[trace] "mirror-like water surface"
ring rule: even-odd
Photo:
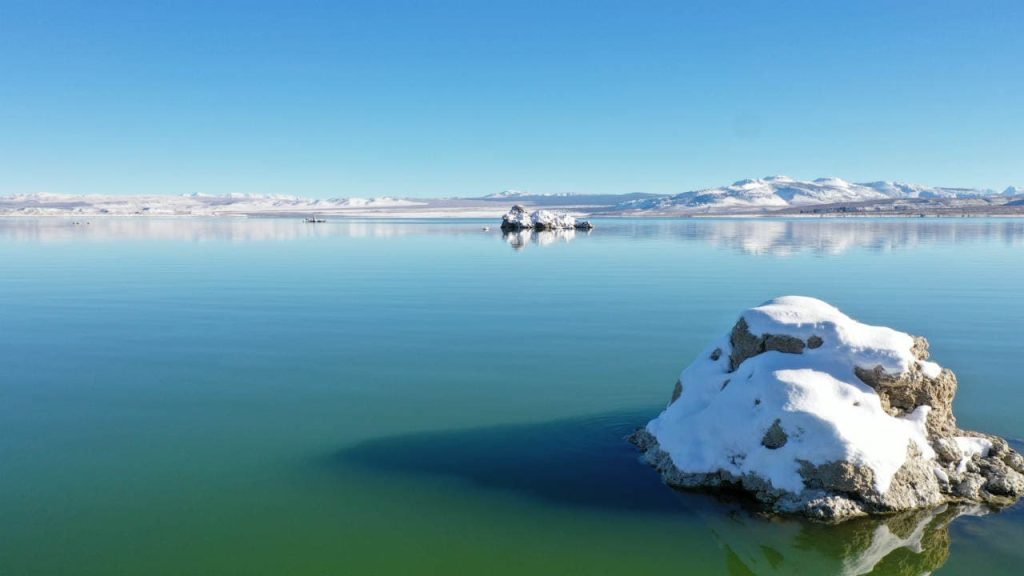
[[[502,235],[490,221],[336,221],[314,225],[288,220],[200,219],[98,219],[90,221],[0,219],[0,574],[275,574],[288,573],[457,574],[867,574],[1015,574],[1024,560],[1024,507],[994,513],[951,507],[831,527],[755,515],[744,503],[668,490],[621,438],[663,408],[678,373],[710,339],[729,329],[739,311],[778,295],[794,293],[824,298],[858,319],[928,336],[934,358],[960,376],[957,413],[962,426],[1024,438],[1024,351],[1020,328],[1024,323],[1024,221],[992,219],[834,220],[603,220],[592,233]]]

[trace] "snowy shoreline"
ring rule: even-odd
[[[0,196],[0,216],[90,216],[94,215],[145,216],[150,215],[173,216],[325,216],[423,218],[499,218],[514,204],[531,211],[546,210],[569,213],[573,217],[794,217],[847,216],[867,217],[920,216],[1024,216],[1024,189],[1012,186],[1001,192],[985,189],[936,187],[885,181],[856,184],[835,177],[806,181],[780,176],[737,181],[731,185],[670,195],[635,192],[623,194],[533,194],[516,190],[476,197],[405,198],[395,197],[320,199],[278,194],[193,194],[176,196],[152,194],[128,195],[79,195],[36,193]]]

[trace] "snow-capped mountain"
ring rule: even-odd
[[[993,195],[994,191],[973,189],[934,187],[887,181],[863,183],[852,183],[839,178],[821,178],[811,181],[803,181],[784,176],[774,176],[763,178],[742,180],[726,186],[687,192],[677,195],[635,200],[622,203],[617,208],[628,211],[666,211],[686,213],[717,212],[765,212],[797,206],[914,198],[974,198]]]
[[[566,193],[533,193],[526,191],[514,189],[510,189],[499,192],[486,195],[481,199],[492,200],[517,199],[539,197],[565,197],[572,196],[572,194]]]
[[[486,196],[469,198],[336,198],[318,199],[289,195],[234,194],[212,195],[199,193],[176,196],[164,195],[74,195],[39,193],[0,196],[0,216],[80,216],[87,215],[134,216],[138,215],[231,216],[247,215],[292,216],[299,215],[401,217],[450,217],[499,218],[513,204],[585,215],[616,216],[681,216],[707,214],[725,214],[856,213],[863,214],[948,213],[1024,214],[1024,188],[1010,187],[1003,192],[982,189],[937,187],[886,181],[853,183],[837,178],[823,178],[807,181],[781,176],[739,181],[730,185],[670,195],[659,195],[637,192],[621,194],[547,194],[510,190]]]
[[[994,191],[986,189],[940,187],[933,187],[899,182],[883,181],[864,183],[862,185],[884,193],[889,198],[975,198],[994,195]]]
[[[530,193],[522,190],[512,189],[508,189],[500,192],[489,194],[482,197],[485,199],[495,199],[516,198],[533,195]]]

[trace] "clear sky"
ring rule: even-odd
[[[930,184],[1002,187],[1024,184],[1024,6],[1021,0],[784,2],[515,1],[233,2],[0,0],[0,193],[283,193],[313,196],[473,196],[516,187],[534,192],[673,193],[776,173],[805,178],[836,175],[854,181],[892,179]]]

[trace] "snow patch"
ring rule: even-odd
[[[918,361],[918,365],[925,377],[932,379],[938,378],[941,374],[942,369],[940,365],[934,362],[921,360],[922,361]]]
[[[806,342],[812,335],[821,339],[820,347],[804,349],[800,354],[767,351],[746,359],[731,372],[729,358],[732,348],[728,335],[716,340],[679,376],[684,392],[646,427],[681,473],[714,473],[722,469],[738,476],[750,473],[762,477],[778,489],[799,493],[805,487],[800,471],[802,461],[817,465],[845,460],[872,469],[877,492],[886,493],[897,470],[905,463],[910,443],[916,445],[926,459],[935,458],[924,427],[931,407],[923,406],[900,418],[884,412],[878,394],[855,376],[854,367],[871,369],[879,365],[893,375],[908,371],[916,360],[911,350],[915,340],[909,335],[889,328],[867,325],[856,321],[819,299],[787,295],[746,311],[742,316],[754,336],[767,334],[790,336]],[[766,431],[777,421],[787,436],[785,444],[773,449],[762,444]]]
[[[983,458],[987,457],[993,446],[992,442],[984,438],[957,436],[954,440],[962,455],[962,457],[957,467],[957,471],[961,473],[965,472],[967,464],[975,455]]]

